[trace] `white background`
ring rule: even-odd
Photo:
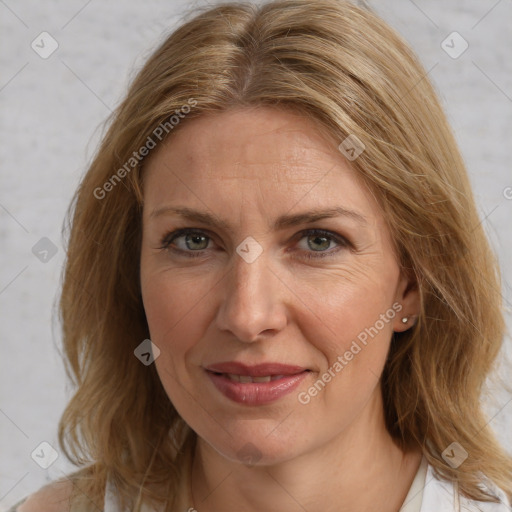
[[[0,378],[0,510],[4,510],[24,496],[74,468],[61,456],[45,471],[32,460],[31,453],[43,440],[57,448],[56,425],[71,391],[66,381],[59,350],[60,330],[54,311],[64,256],[61,228],[69,201],[98,143],[100,125],[120,101],[130,79],[162,38],[177,25],[192,3],[181,1],[70,1],[0,0],[0,112],[0,237],[1,251],[0,280],[1,343]],[[432,1],[395,0],[369,3],[410,42],[438,90],[468,166],[482,220],[501,262],[509,331],[511,325],[512,239],[510,226],[512,214],[511,134],[512,88],[511,30],[512,4],[511,0]],[[503,443],[512,454],[512,396],[496,386],[485,402],[492,426]],[[42,59],[30,46],[43,30],[49,32],[60,46],[48,59]],[[458,59],[451,58],[441,47],[442,41],[456,30],[470,46]],[[58,253],[44,264],[34,256],[31,248],[44,236],[56,245]],[[510,362],[501,370],[510,383]],[[510,356],[512,344],[507,336],[506,350]]]

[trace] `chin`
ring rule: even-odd
[[[308,450],[308,447],[302,445],[304,442],[304,435],[300,441],[293,442],[293,436],[285,434],[269,435],[276,426],[274,422],[266,428],[262,428],[256,433],[254,428],[244,432],[242,428],[239,428],[237,433],[220,442],[214,439],[203,438],[208,444],[222,456],[231,461],[241,463],[250,466],[269,466],[288,461]]]

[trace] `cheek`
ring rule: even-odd
[[[307,401],[311,397],[313,408],[319,407],[337,423],[340,409],[356,411],[360,409],[374,391],[384,367],[392,335],[394,318],[398,315],[401,305],[394,303],[394,296],[399,269],[389,266],[386,273],[367,270],[341,271],[331,275],[328,284],[320,281],[314,290],[308,287],[303,289],[303,299],[308,308],[304,308],[301,324],[301,330],[308,342],[315,347],[321,355],[322,364],[306,392],[307,396],[301,395],[302,400]]]
[[[314,288],[309,283],[298,290],[304,305],[302,309],[302,319],[297,319],[309,341],[327,356],[331,360],[349,349],[352,341],[358,338],[364,343],[365,333],[369,338],[368,329],[376,339],[388,339],[392,331],[392,320],[396,313],[392,307],[396,285],[394,269],[388,269],[388,278],[383,278],[383,273],[364,269],[354,271],[352,268],[350,272],[344,270],[331,273],[327,278],[316,280]],[[373,328],[377,322],[377,335]]]
[[[207,300],[207,290],[195,280],[185,280],[168,271],[160,271],[152,273],[143,273],[141,281],[143,302],[152,342],[160,348],[163,362],[167,359],[175,360],[183,356],[200,334],[198,319],[202,318]]]
[[[182,286],[179,279],[171,278],[170,272],[160,272],[152,274],[144,273],[141,280],[143,301],[150,334],[151,340],[160,350],[160,355],[155,361],[155,366],[161,382],[169,399],[180,412],[183,417],[188,419],[197,415],[199,411],[189,410],[191,405],[189,392],[183,391],[192,389],[193,383],[190,378],[187,363],[189,353],[193,350],[197,340],[202,336],[199,330],[199,322],[191,321],[200,317],[202,305],[197,286]]]

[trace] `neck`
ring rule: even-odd
[[[396,512],[402,505],[421,461],[421,450],[404,452],[395,443],[385,428],[380,391],[374,395],[357,419],[346,429],[327,442],[295,458],[271,465],[249,467],[223,457],[199,437],[197,442],[192,469],[192,493],[195,508],[201,512],[208,512],[221,510],[270,511],[292,510],[362,512],[376,509],[376,503],[382,512]]]

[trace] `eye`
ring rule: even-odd
[[[305,239],[307,240],[306,245],[306,254],[303,256],[307,259],[310,259],[332,257],[342,249],[351,247],[351,245],[347,240],[347,239],[335,233],[329,231],[318,229],[313,229],[301,232],[302,236],[300,240]],[[327,250],[334,241],[339,247],[333,250]],[[313,249],[312,251],[308,251],[307,249]]]
[[[202,231],[187,228],[183,228],[165,235],[161,242],[161,249],[165,249],[180,254],[182,254],[188,257],[196,257],[201,256],[203,251],[208,247],[208,241],[212,239]],[[171,244],[180,238],[185,240],[177,247],[173,247]]]
[[[203,231],[190,228],[183,228],[167,234],[162,238],[160,249],[169,251],[187,257],[197,257],[204,256],[204,251],[208,248],[209,242],[213,239]],[[351,248],[352,246],[348,240],[340,235],[329,231],[318,229],[310,229],[299,233],[300,237],[299,242],[306,238],[306,246],[299,250],[305,253],[302,257],[309,259],[332,257],[341,250],[345,248]],[[333,250],[328,250],[333,242],[339,246]],[[181,239],[181,243],[174,243]]]

